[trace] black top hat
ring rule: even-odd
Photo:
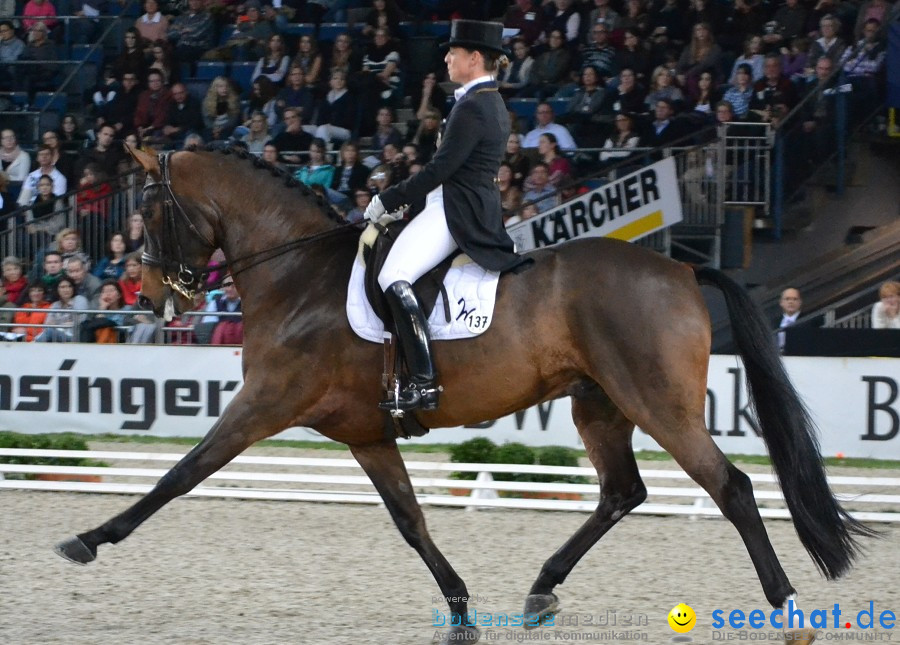
[[[487,51],[508,55],[502,44],[503,24],[498,22],[486,22],[460,19],[452,21],[450,40],[444,47],[463,47],[469,49]]]

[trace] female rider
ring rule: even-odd
[[[503,226],[499,191],[495,181],[510,131],[508,114],[494,78],[498,68],[507,62],[501,43],[503,24],[456,19],[453,23],[445,61],[451,80],[462,85],[455,93],[457,101],[450,113],[442,143],[431,160],[420,172],[373,198],[365,213],[367,219],[377,221],[384,213],[394,213],[419,200],[425,200],[426,206],[401,233],[391,250],[377,279],[385,294],[397,328],[399,342],[411,374],[408,386],[402,388],[397,400],[391,397],[380,405],[387,410],[436,409],[438,401],[437,375],[432,360],[427,322],[411,285],[459,247],[483,268],[493,271],[510,270],[526,261],[514,252],[514,245]]]

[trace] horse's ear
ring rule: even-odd
[[[159,163],[156,155],[141,150],[137,148],[133,148],[126,143],[124,145],[126,150],[142,167],[145,172],[155,174],[159,174]]]

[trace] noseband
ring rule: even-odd
[[[196,293],[204,290],[204,283],[211,272],[209,268],[192,265],[185,261],[185,256],[177,229],[178,216],[186,224],[190,232],[206,246],[213,250],[218,247],[200,232],[187,215],[172,189],[170,170],[171,151],[157,155],[161,180],[157,182],[152,180],[149,174],[142,191],[145,199],[148,189],[161,186],[164,190],[162,210],[163,214],[163,226],[161,239],[153,240],[158,256],[146,250],[142,253],[142,263],[162,270],[162,283],[188,299],[193,299]],[[166,248],[176,250],[176,257],[168,257],[163,253]],[[148,234],[148,241],[152,237]]]

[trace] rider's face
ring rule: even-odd
[[[448,70],[448,75],[451,81],[463,84],[471,80],[474,53],[459,47],[450,47],[444,59]]]

